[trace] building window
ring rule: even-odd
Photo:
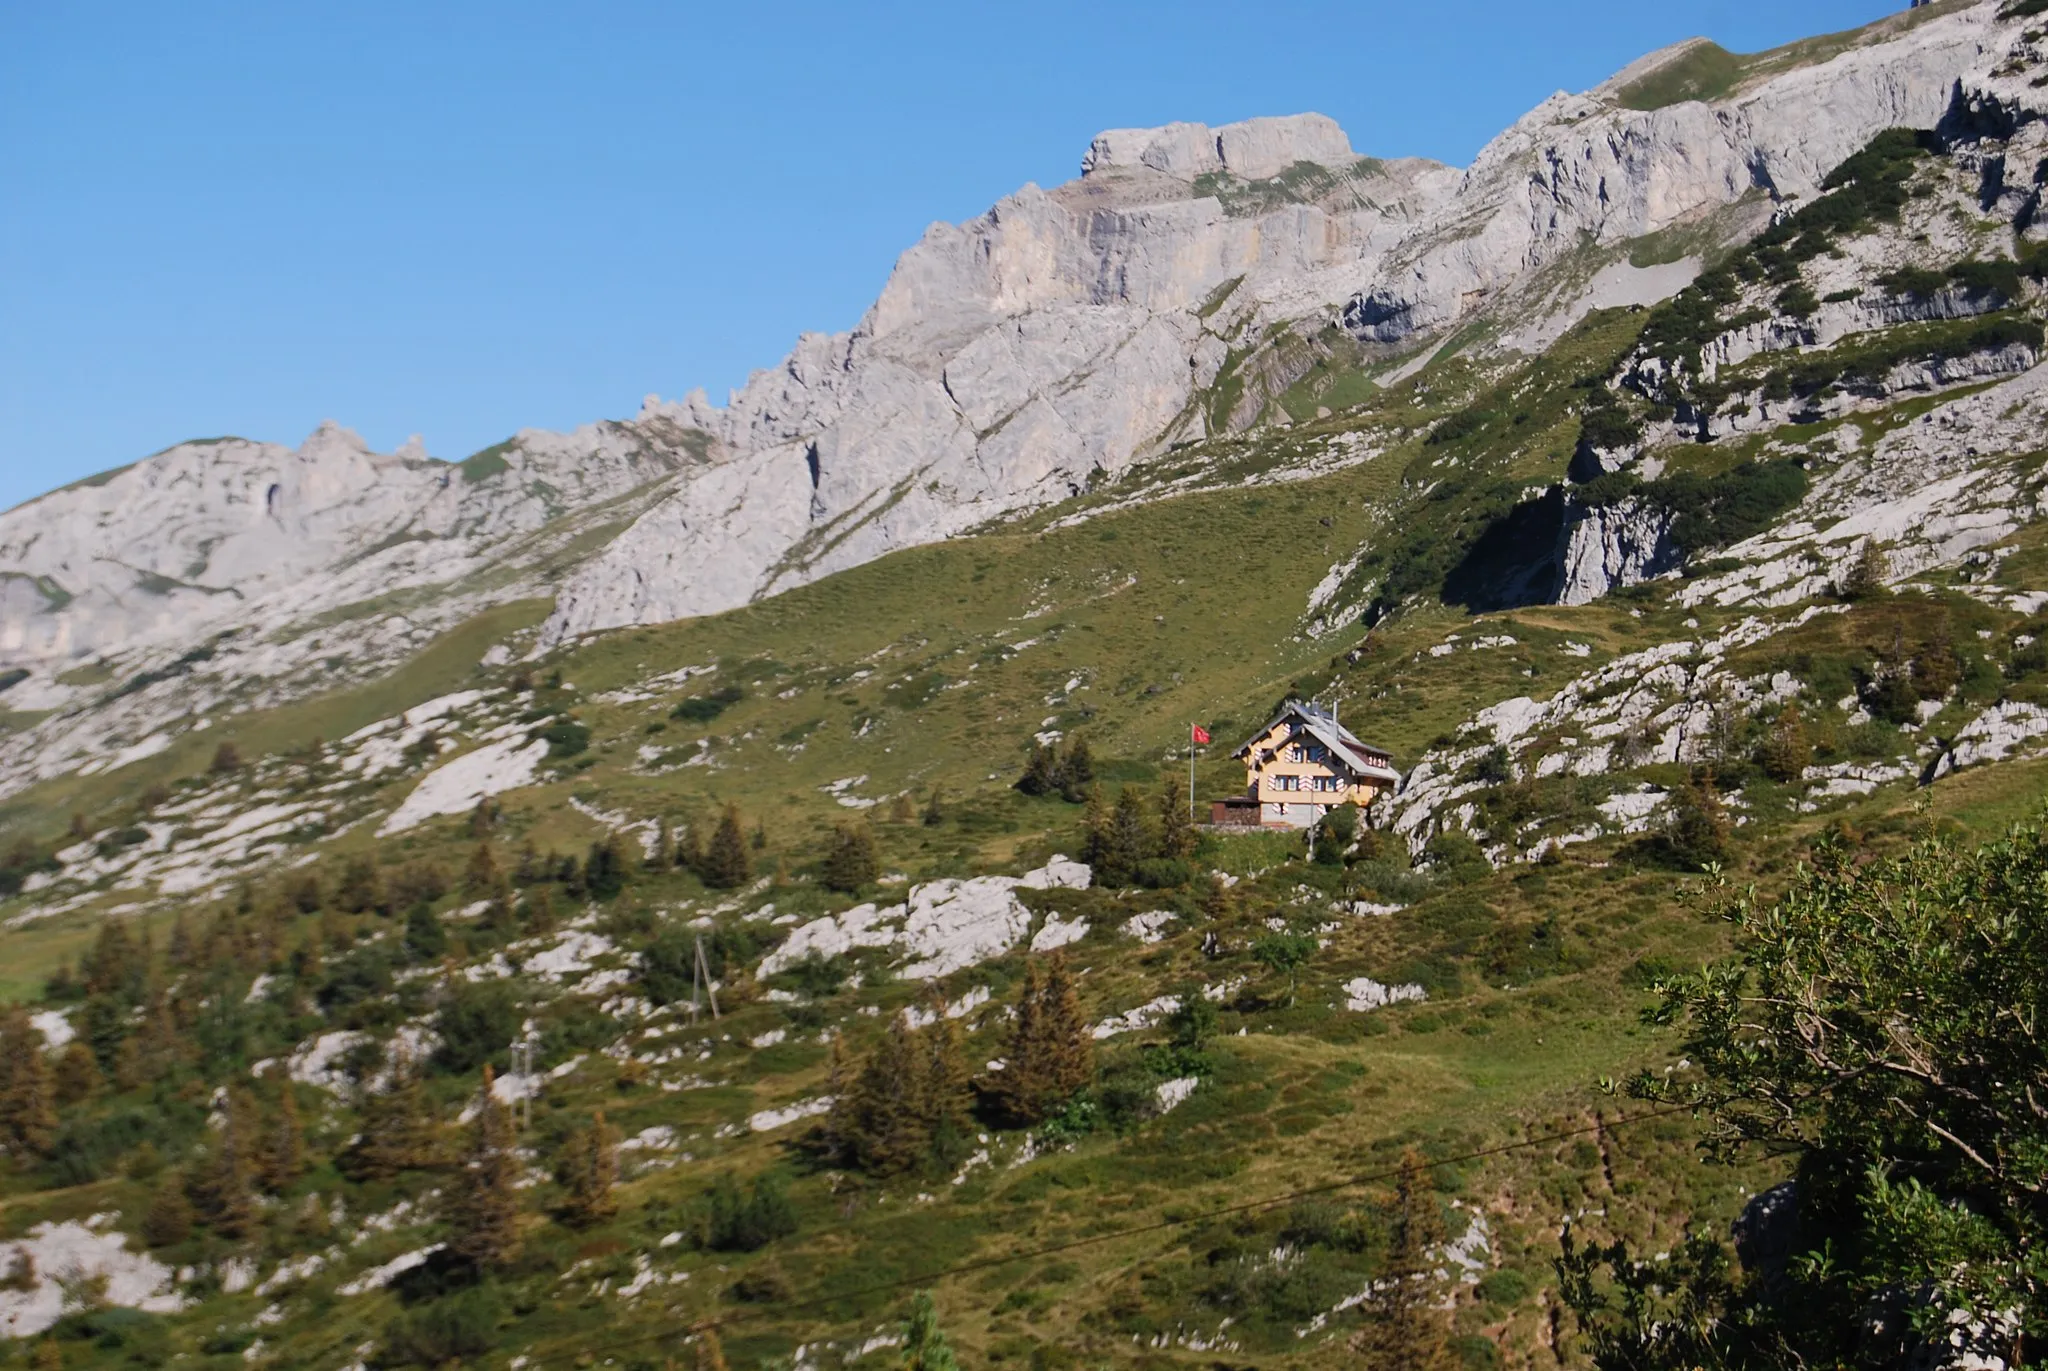
[[[1288,750],[1287,759],[1293,763],[1301,763],[1304,759],[1303,754],[1304,750],[1300,744],[1294,744]]]

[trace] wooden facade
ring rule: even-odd
[[[1221,801],[1211,808],[1215,823],[1302,828],[1312,826],[1332,809],[1350,803],[1368,809],[1376,799],[1393,791],[1400,779],[1389,752],[1364,743],[1339,724],[1333,712],[1311,703],[1291,700],[1267,726],[1232,754],[1246,762],[1247,788],[1243,796]]]

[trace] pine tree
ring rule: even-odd
[[[1086,793],[1083,820],[1083,860],[1099,873],[1110,860],[1111,838],[1111,819],[1106,800],[1099,786],[1091,786]]]
[[[258,1174],[265,1191],[281,1193],[300,1177],[305,1169],[303,1132],[299,1114],[294,1084],[287,1073],[281,1072],[280,1095],[277,1110],[266,1133],[265,1144],[258,1159]]]
[[[208,770],[215,776],[231,775],[243,769],[244,763],[235,744],[231,742],[223,742],[217,747]]]
[[[927,1136],[930,1157],[941,1165],[950,1166],[965,1152],[965,1142],[971,1135],[969,1079],[958,1024],[948,1016],[945,998],[935,991],[927,999],[926,1007],[933,1020],[919,1033],[921,1065],[919,1114]]]
[[[1365,1324],[1352,1345],[1376,1371],[1444,1371],[1449,1365],[1447,1320],[1440,1304],[1439,1250],[1444,1240],[1443,1223],[1425,1163],[1416,1150],[1408,1149],[1402,1158],[1391,1220],[1387,1255],[1379,1278],[1370,1288],[1364,1307]]]
[[[1036,960],[1027,966],[1026,983],[1007,1046],[1004,1069],[989,1080],[988,1092],[1001,1112],[1021,1123],[1036,1124],[1051,1116],[1094,1078],[1093,1041],[1061,955],[1054,952],[1041,968]]]
[[[252,1183],[256,1133],[253,1104],[240,1086],[229,1087],[220,1132],[211,1155],[198,1178],[198,1194],[194,1195],[200,1214],[214,1231],[225,1238],[238,1239],[247,1236],[254,1227],[256,1212]]]
[[[191,1234],[195,1218],[184,1177],[172,1174],[157,1186],[141,1223],[141,1234],[146,1244],[153,1248],[172,1246],[185,1241]]]
[[[1197,844],[1187,797],[1181,791],[1175,779],[1169,777],[1163,784],[1159,802],[1159,839],[1157,849],[1159,857],[1171,860],[1185,860],[1192,857]]]
[[[57,1125],[44,1038],[23,1007],[13,1006],[0,1019],[0,1143],[19,1156],[38,1156],[46,1154]]]
[[[613,832],[589,848],[585,866],[585,884],[592,898],[607,902],[620,894],[629,878],[631,862],[620,834]]]
[[[524,902],[524,918],[529,933],[540,934],[550,932],[554,928],[556,919],[552,898],[544,885],[537,885],[529,889]]]
[[[1059,792],[1062,787],[1062,773],[1054,746],[1044,743],[1035,743],[1020,776],[1013,787],[1025,795],[1039,797]]]
[[[440,958],[448,950],[448,934],[430,904],[422,902],[413,907],[407,919],[404,936],[406,948],[416,960],[431,961]]]
[[[920,1165],[929,1153],[930,1135],[925,1123],[926,1092],[920,1046],[904,1015],[896,1016],[882,1042],[870,1056],[845,1099],[844,1114],[839,1126],[854,1161],[864,1169],[879,1175],[896,1174]]]
[[[336,895],[336,904],[345,912],[358,914],[373,911],[382,911],[385,904],[383,883],[378,869],[367,856],[358,856],[350,859],[346,865]]]
[[[714,1327],[708,1324],[698,1330],[695,1337],[694,1371],[728,1371],[728,1365],[722,1350],[722,1345]]]
[[[728,806],[722,816],[703,859],[701,876],[706,885],[715,889],[733,889],[745,884],[752,875],[751,857],[746,843],[738,810],[735,806]]]
[[[684,828],[677,840],[675,862],[677,869],[688,871],[703,878],[706,865],[706,854],[700,824],[693,822]]]
[[[1711,771],[1701,771],[1673,792],[1663,840],[1673,858],[1688,869],[1697,870],[1706,866],[1725,862],[1732,853],[1732,825]]]
[[[1803,720],[1796,703],[1788,701],[1780,711],[1760,751],[1759,760],[1765,772],[1771,779],[1784,783],[1798,781],[1812,758],[1812,749]]]
[[[664,816],[659,822],[655,850],[646,860],[647,869],[654,871],[666,871],[674,865],[676,845],[674,832],[669,820]]]
[[[522,841],[514,873],[514,882],[521,887],[532,886],[546,879],[545,868],[537,848],[530,837]]]
[[[59,1057],[54,1078],[54,1098],[59,1107],[67,1107],[90,1098],[101,1086],[103,1078],[94,1054],[85,1043],[75,1040],[67,1045]]]
[[[521,1244],[517,1182],[523,1169],[518,1157],[510,1118],[494,1091],[492,1070],[486,1065],[476,1110],[460,1166],[444,1193],[444,1216],[451,1229],[447,1246],[457,1256],[482,1269],[502,1268],[516,1256]]]
[[[463,885],[464,892],[472,897],[483,895],[495,890],[500,882],[501,874],[492,845],[487,841],[479,843],[474,850],[465,870]]]
[[[1127,785],[1121,789],[1111,816],[1106,857],[1111,877],[1108,884],[1123,884],[1132,879],[1140,863],[1153,851],[1154,845],[1142,795],[1135,786]]]
[[[361,1128],[359,1136],[342,1160],[342,1170],[356,1180],[388,1179],[404,1171],[432,1166],[439,1158],[436,1131],[418,1071],[408,1057],[401,1054],[393,1062],[389,1084],[383,1092],[366,1092],[361,1104]]]
[[[829,889],[846,893],[857,893],[872,885],[879,877],[879,861],[872,832],[865,823],[843,823],[836,826],[833,844],[824,864],[823,879]]]
[[[485,907],[479,921],[480,927],[495,935],[508,936],[515,932],[518,920],[513,889],[509,881],[501,874],[489,891]]]
[[[1201,907],[1204,917],[1212,923],[1226,921],[1235,913],[1236,903],[1230,887],[1219,874],[1212,873],[1202,896]]]
[[[617,1201],[613,1191],[617,1178],[617,1132],[608,1123],[602,1110],[597,1110],[589,1127],[573,1132],[565,1142],[557,1176],[565,1191],[564,1211],[569,1221],[582,1227],[599,1222],[616,1214]]]
[[[1085,738],[1075,737],[1071,741],[1059,768],[1060,792],[1069,803],[1078,802],[1095,780],[1092,753]]]
[[[196,948],[182,904],[175,913],[167,949],[167,958],[171,966],[181,969],[191,969],[196,963]]]
[[[929,1292],[918,1292],[904,1326],[902,1371],[958,1371],[957,1361],[938,1323],[934,1302]]]
[[[922,824],[926,827],[938,827],[944,823],[946,814],[943,802],[943,791],[935,786],[930,795],[921,817]]]
[[[1891,570],[1889,558],[1874,540],[1866,539],[1854,560],[1839,582],[1837,592],[1840,598],[1855,601],[1875,598],[1885,593]]]

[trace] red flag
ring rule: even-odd
[[[1196,744],[1208,744],[1212,741],[1210,733],[1199,725],[1191,725],[1191,734],[1192,742]]]

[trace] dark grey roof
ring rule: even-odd
[[[1380,775],[1398,781],[1399,775],[1391,765],[1391,753],[1364,743],[1340,724],[1329,710],[1309,702],[1290,700],[1254,737],[1233,753],[1234,758],[1248,755],[1253,744],[1280,723],[1292,717],[1298,720],[1305,731],[1328,747],[1354,771],[1364,774]]]

